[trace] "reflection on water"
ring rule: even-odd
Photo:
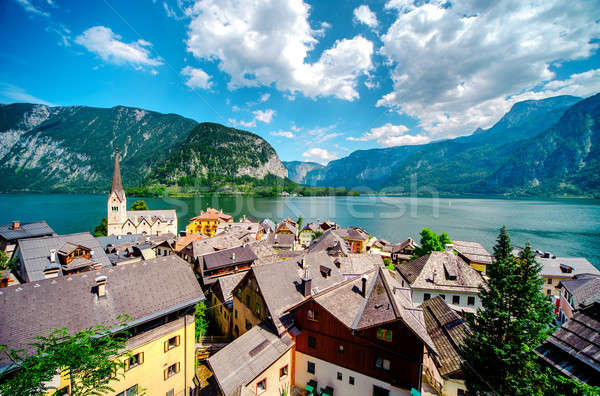
[[[551,251],[556,255],[583,256],[600,268],[600,202],[592,200],[531,200],[419,198],[384,196],[260,198],[241,196],[205,196],[194,198],[144,198],[151,209],[176,208],[179,220],[179,228],[183,230],[189,218],[197,214],[208,206],[218,208],[233,215],[236,219],[244,215],[262,219],[266,217],[277,220],[287,217],[303,217],[305,225],[310,220],[331,219],[343,226],[358,225],[377,236],[395,242],[410,237],[417,239],[421,228],[428,227],[438,232],[446,231],[452,239],[479,241],[489,249],[493,246],[499,227],[504,224],[508,227],[514,244],[522,245],[528,241],[536,248]],[[24,222],[44,219],[59,233],[91,231],[101,217],[106,216],[106,195],[28,194],[0,195],[0,223],[5,224],[14,219]],[[136,198],[130,196],[127,203],[131,205]]]

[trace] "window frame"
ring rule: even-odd
[[[392,330],[384,328],[378,328],[377,331],[376,335],[377,339],[382,341],[389,342],[391,343],[393,338],[393,334]],[[389,335],[389,339],[388,340],[387,335]]]
[[[314,375],[316,372],[316,364],[314,362],[308,361],[307,362],[307,372]],[[311,372],[311,368],[312,366],[312,370]]]
[[[355,377],[353,376],[349,376],[348,380],[350,385],[354,386],[355,384]]]
[[[174,335],[176,336],[169,337],[164,343],[164,351],[165,353],[179,346],[180,346],[180,335]],[[175,345],[171,345],[171,340],[172,340],[175,339]]]
[[[474,306],[476,302],[476,297],[474,296],[467,296],[467,305]]]
[[[267,377],[264,378],[256,383],[256,394],[258,395],[262,394],[267,391]],[[264,381],[264,389],[260,392],[258,391],[258,387],[260,383],[263,383]]]
[[[288,377],[289,373],[289,366],[287,363],[286,365],[281,367],[279,371],[279,379],[280,381]],[[282,372],[285,368],[285,373],[286,374],[282,375]]]
[[[319,317],[318,312],[320,312],[316,309],[310,309],[310,307],[307,311],[307,319],[314,322],[319,322]]]
[[[337,372],[337,380],[342,381],[343,381],[343,374],[341,372]]]
[[[143,364],[144,362],[144,353],[145,352],[141,351],[128,357],[127,358],[125,362],[125,372],[129,371],[129,370],[139,366]],[[136,363],[132,365],[131,360],[137,357],[137,361]]]
[[[427,300],[431,299],[431,294],[429,293],[424,293],[423,296],[423,301],[429,301]]]
[[[313,349],[317,349],[317,339],[315,336],[309,335],[307,337],[307,345],[308,347]]]
[[[452,304],[455,305],[460,305],[460,295],[453,295],[452,298]]]
[[[164,379],[165,381],[172,377],[173,377],[179,373],[180,371],[180,362],[176,362],[176,363],[170,365],[165,369],[164,370]],[[175,371],[172,373],[170,373],[170,369],[174,366],[175,366]]]

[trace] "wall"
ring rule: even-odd
[[[246,332],[247,330],[245,326],[246,320],[253,326],[259,324],[262,320],[255,315],[250,309],[237,298],[234,293],[233,300],[233,314],[234,314],[232,322],[232,333],[231,333],[233,337],[238,337]],[[239,332],[236,334],[235,328],[236,324]],[[237,319],[235,313],[237,310]]]
[[[252,392],[256,392],[257,383],[266,378],[266,391],[260,394],[260,396],[280,396],[282,390],[286,390],[286,395],[290,395],[290,387],[292,375],[292,349],[290,349],[266,370],[248,384],[246,388]],[[288,374],[286,377],[279,379],[279,373],[280,369],[287,365],[288,367]]]
[[[550,295],[559,296],[560,294],[560,289],[558,289],[559,282],[562,280],[571,279],[571,277],[541,277],[545,280],[542,287],[542,291],[544,295]],[[551,283],[548,283],[549,279]]]
[[[231,331],[231,326],[233,315],[233,313],[229,311],[222,301],[218,299],[215,293],[210,292],[210,307],[213,309],[210,309],[211,314],[216,322],[220,332],[224,336],[229,336]]]
[[[454,292],[448,291],[434,290],[430,290],[412,289],[412,295],[414,306],[418,306],[423,303],[424,299],[424,294],[429,293],[431,298],[441,295],[445,295],[445,300],[448,304],[452,305],[456,305],[464,308],[468,310],[475,310],[481,307],[481,300],[477,293]],[[452,296],[459,295],[460,297],[460,304],[452,304]],[[467,305],[469,295],[475,297],[475,305]]]
[[[331,386],[334,390],[334,395],[371,395],[373,392],[373,384],[390,391],[390,396],[401,396],[410,395],[410,390],[393,387],[388,383],[336,365],[300,352],[296,352],[295,357],[295,382],[297,387],[303,390],[310,379],[317,380],[319,391],[327,386]],[[308,361],[315,363],[315,374],[307,373],[307,367]],[[355,377],[354,385],[349,385],[349,376]],[[337,380],[337,373],[342,372],[342,380]]]

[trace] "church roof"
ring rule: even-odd
[[[121,201],[124,199],[125,193],[123,188],[121,175],[119,161],[119,153],[117,148],[115,155],[113,178],[112,182],[111,193],[116,193],[118,197]]]

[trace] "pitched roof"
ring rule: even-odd
[[[306,250],[309,252],[325,252],[333,256],[347,256],[350,252],[346,243],[333,229],[330,229],[317,238],[311,241],[309,245]]]
[[[408,246],[418,246],[412,238],[408,238],[408,239],[397,244],[388,244],[383,246],[382,251],[386,252],[397,253],[401,251]]]
[[[550,258],[536,257],[536,260],[542,267],[540,275],[544,277],[560,277],[571,278],[578,274],[588,273],[591,274],[596,274],[600,275],[600,271],[585,258],[573,257],[560,257]]]
[[[282,228],[284,228],[288,230],[295,236],[298,232],[298,227],[296,223],[288,219],[287,219],[282,221],[282,222],[278,224],[276,230],[278,230]]]
[[[130,315],[134,323],[150,320],[158,314],[163,314],[192,305],[204,298],[202,291],[189,265],[178,257],[171,255],[117,267],[103,268],[99,270],[12,286],[0,289],[0,309],[3,318],[0,322],[0,344],[6,344],[12,349],[26,348],[33,338],[51,328],[67,328],[73,333],[99,324],[110,326],[120,323],[116,316],[123,314]],[[98,299],[94,290],[96,276],[107,276],[106,297]],[[69,309],[57,309],[66,305]]]
[[[435,251],[421,257],[406,263],[402,263],[396,266],[398,270],[409,282],[412,288],[431,290],[440,290],[470,292],[474,293],[478,292],[478,287],[484,284],[482,276],[461,258],[452,252],[443,252]]]
[[[182,250],[184,253],[195,258],[220,250],[226,249],[242,245],[243,243],[235,236],[227,234],[222,234],[213,237],[194,241],[183,249]]]
[[[125,194],[122,183],[120,168],[119,159],[119,153],[118,148],[115,153],[113,176],[111,189],[111,193],[116,193],[119,199],[123,201]]]
[[[155,223],[159,219],[162,223],[169,222],[176,220],[176,211],[173,209],[167,209],[165,210],[145,210],[127,211],[127,218],[137,225],[144,220],[146,220],[151,224]]]
[[[455,250],[468,259],[468,260],[479,263],[490,264],[492,263],[492,256],[481,244],[477,242],[463,241],[453,241],[452,243]]]
[[[577,379],[591,385],[600,385],[600,301],[596,301],[577,313],[534,350],[544,361],[568,377]]]
[[[251,248],[247,246],[239,246],[236,247],[211,253],[203,256],[203,270],[212,270],[217,268],[242,264],[254,261],[257,257]]]
[[[349,227],[351,228],[346,228],[334,230],[334,232],[344,239],[365,240],[369,239],[368,233],[362,229],[358,227]]]
[[[18,229],[13,229],[12,224],[6,225],[0,225],[0,237],[8,241],[15,241],[19,239],[38,237],[45,236],[55,235],[54,230],[44,221],[38,221],[40,222],[21,223]]]
[[[246,273],[244,272],[240,272],[224,276],[218,278],[215,283],[212,287],[213,292],[219,290],[218,294],[220,299],[225,303],[230,302],[233,298],[232,292]]]
[[[289,350],[294,344],[293,340],[287,335],[279,336],[270,329],[266,324],[262,323],[252,328],[212,356],[208,358],[208,362],[218,384],[224,395],[230,396],[241,386],[245,386],[268,368]]]
[[[270,243],[274,246],[293,246],[295,241],[295,235],[293,234],[278,234],[272,233],[274,234],[269,234],[268,238],[267,238]]]
[[[315,232],[320,231],[320,226],[318,223],[313,222],[306,224],[302,229],[302,231],[308,231]]]
[[[178,252],[180,251],[191,243],[196,240],[200,240],[205,238],[205,236],[200,234],[191,234],[180,238],[175,242],[174,250]]]
[[[440,364],[439,370],[441,375],[444,376],[455,374],[461,370],[461,365],[463,360],[460,354],[460,348],[465,343],[466,338],[470,336],[470,329],[464,321],[439,295],[424,302],[420,306],[423,310],[426,328],[428,333],[436,346],[439,355],[438,360]]]
[[[111,266],[110,261],[99,243],[89,232],[64,235],[57,235],[49,237],[32,238],[20,240],[19,247],[22,267],[24,271],[22,275],[28,282],[38,281],[45,278],[43,271],[46,266],[50,264],[50,249],[58,250],[65,246],[78,245],[86,247],[94,252],[92,260],[93,261],[103,266]],[[58,276],[63,276],[60,272]]]
[[[573,306],[577,309],[587,301],[600,295],[600,275],[594,274],[580,274],[574,279],[561,280],[560,284],[572,295],[573,301]]]

